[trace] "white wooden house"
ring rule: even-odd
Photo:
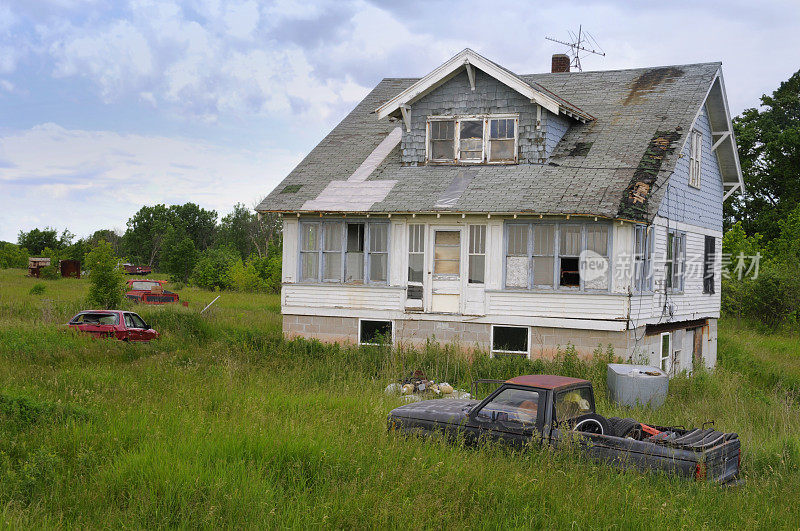
[[[423,78],[384,79],[270,194],[256,210],[282,213],[284,236],[282,306],[284,334],[330,341],[371,343],[380,335],[398,343],[422,344],[429,338],[504,355],[549,356],[570,342],[584,355],[611,344],[617,355],[679,372],[701,362],[713,367],[716,360],[716,324],[720,310],[720,261],[723,200],[743,186],[719,62],[613,71],[517,75],[467,48]],[[553,56],[554,71],[562,64],[562,58]]]

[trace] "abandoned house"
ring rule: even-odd
[[[518,75],[467,48],[422,78],[388,78],[381,81],[256,208],[260,212],[279,212],[283,219],[283,283],[281,299],[284,334],[337,342],[423,344],[428,338],[502,355],[549,356],[570,343],[587,357],[599,346],[612,345],[617,356],[655,365],[673,373],[716,363],[716,325],[720,310],[721,244],[724,200],[743,185],[719,62],[597,72],[570,72],[567,56],[552,56],[552,73]]]

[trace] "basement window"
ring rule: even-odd
[[[492,328],[492,353],[529,355],[529,329],[526,327],[502,326],[494,325]]]
[[[392,321],[370,320],[362,320],[359,321],[359,344],[364,345],[372,345],[391,344],[393,337],[393,330]]]

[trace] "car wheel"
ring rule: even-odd
[[[621,419],[612,426],[612,434],[615,436],[625,438],[640,440],[642,432],[641,424],[632,418],[624,418],[626,419]]]
[[[578,431],[586,433],[601,434],[610,434],[611,430],[607,419],[596,413],[591,413],[577,417],[574,421],[573,431]]]

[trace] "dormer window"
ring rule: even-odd
[[[471,115],[469,116],[429,116],[427,123],[427,140],[426,161],[430,163],[463,164],[502,163],[516,163],[518,159],[518,115]]]

